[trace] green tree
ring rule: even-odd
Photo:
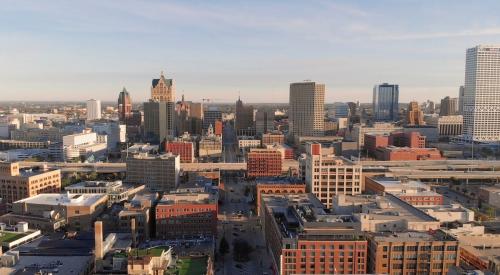
[[[219,249],[219,253],[222,255],[224,255],[229,252],[229,245],[226,239],[224,238],[226,237],[222,237],[221,241],[220,242]]]

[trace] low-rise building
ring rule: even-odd
[[[361,274],[367,272],[368,251],[367,250],[368,244],[360,229],[360,225],[351,215],[335,215],[324,212],[322,203],[311,194],[262,194],[262,200],[261,209],[265,239],[270,252],[276,272],[283,275],[298,274]]]
[[[209,136],[203,137],[202,138],[199,142],[198,150],[198,154],[200,158],[209,157],[213,157],[217,158],[222,156],[222,141],[221,137],[214,134]]]
[[[500,188],[499,184],[494,186],[484,186],[479,188],[479,198],[481,201],[486,203],[494,207],[500,208]]]
[[[263,146],[275,144],[284,144],[285,142],[285,135],[280,132],[269,132],[271,133],[266,133],[262,134],[261,143]]]
[[[165,194],[158,203],[156,207],[156,233],[157,237],[165,238],[178,238],[186,236],[197,236],[204,235],[215,236],[217,232],[217,224],[218,202],[217,195],[209,192],[201,193],[177,193]]]
[[[301,179],[295,178],[261,178],[256,183],[256,192],[257,196],[256,201],[257,205],[256,209],[259,216],[260,214],[261,196],[264,194],[301,194],[306,193],[306,187],[304,183]]]
[[[0,222],[8,224],[15,224],[22,221],[27,222],[32,229],[39,229],[45,232],[51,232],[56,230],[65,224],[69,230],[84,231],[91,231],[93,222],[105,209],[108,197],[103,194],[73,194],[67,193],[65,194],[41,194],[14,202],[12,206],[12,212],[4,215],[0,217]]]
[[[455,238],[440,230],[430,232],[402,232],[396,233],[392,232],[376,233],[369,234],[369,272],[376,274],[447,274],[450,267],[457,266],[459,262],[459,255],[458,242]]]
[[[442,223],[449,223],[454,222],[465,223],[474,222],[474,211],[466,208],[459,204],[452,204],[450,205],[443,205],[431,207],[427,207],[421,208],[424,212],[440,221]]]
[[[265,149],[252,149],[247,155],[247,177],[268,177],[279,176],[282,174],[282,170],[283,162],[282,155],[279,151],[275,150]]]
[[[118,214],[118,232],[131,232],[134,236],[136,242],[139,242],[147,240],[151,238],[152,218],[153,213],[154,215],[154,208],[158,197],[158,193],[147,193],[143,192],[134,196],[129,202],[125,202],[123,209],[120,210]]]
[[[143,190],[146,187],[143,185],[136,185],[138,186],[124,184],[120,181],[109,182],[103,181],[83,181],[63,188],[68,192],[72,194],[104,194],[108,195],[108,205],[116,203],[127,200],[133,196],[138,192]]]
[[[92,155],[95,159],[104,157],[107,152],[108,147],[106,135],[102,136],[88,130],[81,133],[63,136],[62,149],[65,162],[66,161],[77,159],[84,157],[85,159],[91,157]]]
[[[443,137],[450,136],[457,136],[463,133],[463,115],[451,115],[449,116],[430,116],[425,118],[427,125],[437,127],[439,134],[439,136]]]
[[[125,182],[137,185],[145,184],[148,190],[155,192],[160,191],[168,192],[176,188],[179,183],[180,161],[180,156],[168,153],[167,154],[157,155],[141,154],[128,158],[126,162],[126,177]]]
[[[124,162],[127,158],[143,154],[147,154],[154,155],[159,153],[159,145],[152,145],[148,143],[137,143],[127,148],[121,152],[121,158]]]
[[[412,205],[417,207],[434,206],[443,205],[443,196],[431,190],[430,186],[418,181],[416,181],[405,179],[401,179],[382,177],[367,177],[365,180],[365,190],[372,193],[379,194],[385,192],[392,194]]]
[[[238,147],[241,152],[247,151],[251,149],[252,148],[259,148],[261,145],[261,140],[243,136],[242,137],[238,137]]]
[[[266,145],[265,148],[268,149],[277,150],[281,152],[283,159],[288,160],[294,160],[295,158],[294,152],[293,148],[290,147],[285,144],[274,144],[270,145]]]
[[[3,202],[10,204],[15,201],[34,196],[43,193],[59,193],[61,189],[61,175],[60,170],[50,170],[43,168],[38,168],[20,169],[18,162],[0,162],[0,196]]]
[[[375,155],[377,160],[390,161],[398,161],[421,160],[441,160],[445,159],[437,148],[417,148],[401,147],[390,146],[383,148],[376,148]]]
[[[383,195],[359,196],[349,196],[339,195],[334,201],[333,209],[334,213],[345,213],[349,210],[360,221],[362,231],[369,232],[385,232],[389,231],[394,232],[419,231],[423,232],[431,230],[436,230],[440,228],[440,222],[436,219],[417,208],[400,199],[393,195],[387,193]]]
[[[171,141],[166,143],[166,151],[176,155],[180,155],[180,162],[183,163],[193,163],[195,158],[195,150],[193,142],[183,141]]]

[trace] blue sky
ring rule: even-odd
[[[236,100],[239,92],[245,102],[287,102],[289,83],[308,79],[327,84],[326,102],[351,101],[370,102],[373,84],[384,82],[400,84],[400,97],[402,102],[413,100],[438,100],[447,95],[456,96],[464,77],[465,49],[480,44],[500,44],[500,1],[404,1],[400,0],[358,1],[140,1],[131,0],[113,1],[97,0],[75,1],[3,0],[0,7],[0,100],[84,100],[91,98],[114,101],[124,85],[131,93],[134,102],[148,99],[151,80],[164,70],[166,75],[175,79],[178,99],[184,93],[188,100],[211,98],[216,102],[231,102]]]

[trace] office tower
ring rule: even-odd
[[[254,110],[253,106],[245,106],[239,97],[236,103],[235,114],[235,128],[237,135],[239,135],[243,132],[247,132],[252,130],[254,126],[254,122],[253,115]]]
[[[91,99],[89,100],[88,100],[86,105],[87,107],[87,121],[89,121],[101,119],[101,104],[100,100]]]
[[[222,121],[222,113],[218,108],[214,107],[209,107],[209,109],[204,111],[203,116],[203,130],[208,130],[208,129],[210,126],[215,127],[215,122],[218,121]]]
[[[155,102],[152,101],[144,103],[144,136],[146,140],[152,143],[159,143],[165,139],[174,138],[174,126],[171,119],[169,119],[170,114],[170,102]]]
[[[375,120],[380,121],[399,121],[399,85],[384,83],[383,84],[375,86],[373,90],[373,116]]]
[[[136,184],[145,184],[150,191],[167,192],[174,190],[179,185],[180,160],[179,156],[169,153],[161,155],[156,155],[140,154],[126,159],[126,178],[124,182]]]
[[[126,89],[125,86],[122,91],[119,95],[118,102],[118,110],[120,122],[121,121],[126,123],[129,118],[131,117],[132,113],[132,103],[130,95]]]
[[[258,110],[255,116],[255,122],[256,134],[261,135],[270,132],[274,129],[274,113],[273,111],[263,110]]]
[[[190,117],[191,117],[190,111],[191,103],[184,100],[184,95],[182,95],[182,100],[177,102],[175,107],[176,119],[176,132],[180,135],[186,132],[191,133],[191,121]]]
[[[407,117],[407,125],[412,126],[420,126],[425,125],[425,123],[423,117],[423,113],[420,108],[420,107],[416,101],[411,101],[408,106]]]
[[[459,111],[459,99],[457,98],[451,98],[447,96],[441,100],[440,107],[440,116],[448,116],[457,115]]]
[[[328,208],[332,207],[333,198],[338,194],[352,195],[361,194],[362,190],[362,169],[361,165],[356,165],[350,162],[346,159],[334,156],[333,148],[322,148],[321,143],[306,143],[306,151],[305,180],[308,191],[312,193]]]
[[[191,133],[195,135],[200,135],[202,134],[203,114],[203,105],[202,103],[198,103],[190,102],[190,106],[191,126]]]
[[[313,82],[290,83],[289,109],[288,113],[289,117],[289,133],[292,138],[296,139],[301,136],[324,136],[324,108],[325,86],[326,85]]]
[[[463,115],[463,110],[464,98],[464,94],[465,90],[463,85],[459,87],[459,94],[458,107],[459,111],[458,113],[459,115]]]
[[[469,140],[484,142],[500,141],[500,80],[500,46],[479,45],[473,48],[468,49],[466,55],[465,81],[464,90],[464,139]]]
[[[350,109],[349,105],[343,102],[334,102],[332,108],[333,117],[336,118],[348,118],[350,115]]]

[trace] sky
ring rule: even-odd
[[[464,78],[465,50],[477,44],[500,44],[500,1],[419,0],[335,1],[320,0],[300,1],[287,0],[279,1],[200,1],[92,0],[78,1],[2,0],[0,4],[0,101],[14,100],[81,101],[94,98],[104,101],[116,101],[122,88],[126,87],[135,103],[149,99],[151,79],[158,77],[161,71],[175,82],[177,99],[184,93],[186,100],[199,101],[203,98],[209,98],[214,102],[234,102],[240,93],[243,102],[288,102],[289,83],[310,80],[326,84],[326,103],[337,101],[351,101],[370,102],[373,86],[378,83],[388,82],[400,84],[400,102],[433,100],[437,101],[446,96],[456,97]]]

